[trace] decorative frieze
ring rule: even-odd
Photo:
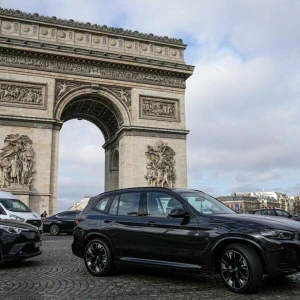
[[[5,138],[4,143],[4,147],[0,149],[1,150],[0,157],[0,163],[1,177],[0,187],[5,188],[9,187],[13,189],[15,188],[17,189],[22,188],[22,186],[32,187],[34,179],[33,176],[35,172],[33,168],[34,162],[34,151],[32,147],[32,142],[27,135],[11,134]]]
[[[175,121],[179,121],[179,117],[178,100],[172,99],[157,98],[146,96],[140,96],[140,116],[141,118],[145,118],[161,120]]]
[[[8,54],[0,53],[0,65],[5,65],[31,68],[49,71],[68,73],[89,76],[93,76],[112,79],[115,80],[132,81],[146,83],[150,84],[172,86],[181,88],[185,87],[185,79],[181,77],[177,77],[147,72],[147,70],[137,71],[139,70],[126,70],[119,67],[108,67],[97,64],[96,66],[92,60],[90,63],[78,62],[69,62],[62,59],[58,56],[54,59],[47,59],[35,57],[27,57],[24,55],[17,56]]]
[[[45,108],[45,92],[46,86],[39,84],[34,84],[14,82],[4,81],[0,81],[0,105],[18,106],[42,109]]]
[[[175,171],[175,161],[174,157],[176,152],[170,147],[166,145],[168,144],[160,140],[153,146],[147,144],[147,150],[145,153],[147,160],[146,166],[147,172],[145,176],[149,186],[169,187],[172,188],[175,186],[175,178],[176,180]]]

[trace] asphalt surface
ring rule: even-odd
[[[123,269],[108,277],[93,277],[86,269],[83,261],[72,254],[71,250],[72,236],[62,235],[53,237],[48,234],[43,234],[43,255],[20,262],[0,266],[0,299],[20,299],[24,300],[37,299],[129,299],[213,299],[237,299],[241,300],[246,299],[300,299],[300,273],[275,281],[264,279],[260,290],[257,294],[243,295],[233,293],[226,289],[219,277],[177,273],[170,271],[143,269]]]

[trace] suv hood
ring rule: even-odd
[[[226,227],[233,230],[238,226],[239,230],[246,231],[260,230],[266,228],[279,229],[293,231],[298,231],[300,228],[300,222],[282,217],[278,217],[247,214],[222,214],[218,215],[210,216],[210,224],[219,226]]]

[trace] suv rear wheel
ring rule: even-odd
[[[254,291],[258,289],[262,282],[263,272],[262,263],[258,255],[253,248],[247,245],[241,244],[232,244],[225,247],[222,252],[221,257],[220,268],[220,272],[222,279],[225,284],[231,291],[241,293],[249,293]]]
[[[105,275],[111,270],[112,266],[112,256],[111,251],[109,247],[105,241],[100,239],[95,239],[91,241],[87,244],[87,245],[84,252],[84,258],[85,264],[88,270],[92,275],[97,276],[103,276]]]
[[[49,231],[51,235],[55,236],[60,234],[60,229],[58,225],[57,224],[53,224],[51,225],[50,226]]]

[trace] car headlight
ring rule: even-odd
[[[18,221],[24,222],[25,220],[25,219],[13,214],[10,214],[10,219],[14,219]]]
[[[12,226],[10,226],[0,225],[0,229],[4,230],[9,233],[18,234],[23,231],[28,231],[28,229],[20,228]]]
[[[282,240],[291,240],[294,238],[295,234],[292,232],[283,230],[275,229],[269,229],[258,232],[262,235],[262,236],[273,239]]]

